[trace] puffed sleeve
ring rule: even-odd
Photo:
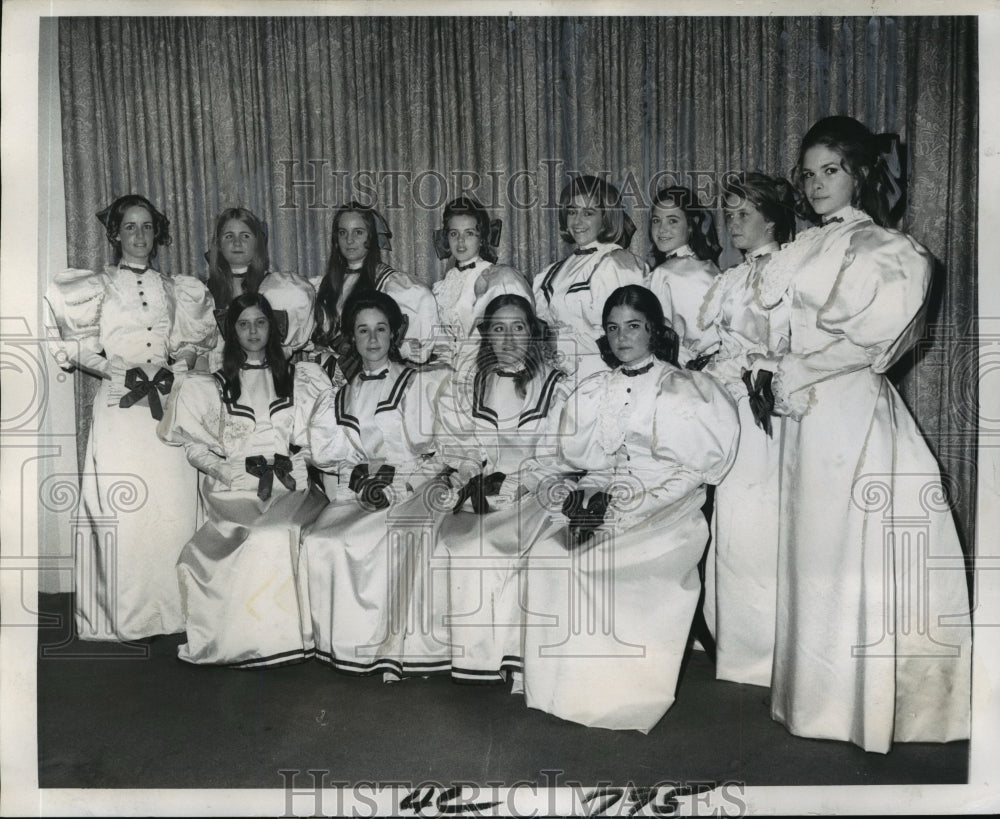
[[[611,293],[619,287],[633,284],[642,285],[645,277],[645,265],[629,251],[618,247],[604,256],[598,263],[590,280],[591,306],[591,322],[599,328],[604,305]]]
[[[526,299],[534,309],[535,303],[533,291],[523,275],[514,268],[506,265],[494,265],[482,273],[474,285],[475,299],[473,308],[474,324],[480,319],[489,303],[495,298],[502,295],[517,295]]]
[[[787,353],[781,358],[773,383],[777,409],[798,418],[808,410],[812,385],[838,374],[869,367],[882,374],[920,337],[932,268],[931,255],[907,235],[869,224],[853,234],[831,293],[817,315],[817,327],[830,335],[830,343],[804,354]]]
[[[460,373],[454,373],[445,380],[435,403],[435,416],[434,435],[437,454],[440,461],[457,471],[457,482],[461,486],[481,471],[484,457],[476,437],[474,428],[468,421],[472,408],[469,400],[473,384],[471,366]]]
[[[337,423],[336,412],[336,400],[346,386],[335,392],[331,390],[321,393],[316,401],[308,423],[306,440],[312,461],[319,469],[329,472],[336,472],[347,466],[351,467],[364,461],[364,454],[348,434],[347,428]]]
[[[663,502],[672,502],[680,499],[702,484],[718,484],[729,471],[736,456],[739,441],[740,427],[736,404],[719,381],[707,373],[682,370],[670,370],[661,378],[654,408],[651,449],[653,457],[664,464],[661,482],[655,486],[647,486],[647,491]]]
[[[214,314],[214,300],[205,285],[193,276],[183,275],[174,277],[164,277],[165,287],[172,301],[173,312],[170,332],[168,340],[168,348],[172,357],[179,358],[189,355],[207,355],[216,345],[218,329]]]
[[[402,416],[404,438],[412,459],[400,465],[400,471],[404,474],[413,474],[427,472],[429,468],[429,458],[435,451],[434,429],[435,421],[434,403],[440,391],[442,378],[440,373],[425,374],[418,371],[414,373],[401,402],[400,409]]]
[[[658,298],[663,308],[664,314],[679,337],[681,345],[679,356],[681,364],[709,350],[719,342],[718,333],[713,322],[702,328],[699,323],[701,309],[710,291],[720,276],[718,269],[712,262],[700,260],[694,257],[684,257],[668,262],[651,272],[646,285]]]
[[[76,366],[100,376],[108,370],[108,361],[101,353],[103,348],[100,339],[100,317],[108,280],[107,274],[77,269],[68,269],[55,275],[47,290],[45,298],[48,308],[49,327],[53,327],[50,348],[61,368],[68,369]]]
[[[188,461],[196,468],[227,484],[229,480],[225,451],[222,440],[222,404],[215,378],[207,373],[190,372],[177,377],[167,401],[163,416],[157,426],[157,435],[164,443],[184,446]]]
[[[294,417],[292,437],[292,443],[305,450],[307,460],[311,460],[309,449],[309,423],[318,402],[325,395],[334,391],[329,379],[320,365],[310,362],[300,362],[295,365],[294,378]]]
[[[311,283],[294,272],[272,271],[261,282],[259,293],[266,298],[273,309],[284,311],[288,319],[288,326],[282,345],[287,355],[304,348],[308,343],[315,328],[315,318],[314,309],[316,297],[316,291]]]
[[[559,460],[569,468],[591,472],[610,470],[614,465],[615,454],[625,440],[625,431],[621,424],[627,400],[627,379],[612,372],[600,372],[585,378],[565,403],[559,420],[557,453]]]
[[[435,341],[435,333],[440,324],[436,301],[430,289],[402,271],[395,270],[387,279],[384,288],[385,292],[394,299],[408,318],[408,325],[404,341],[400,351],[403,357],[415,363],[425,363],[432,353]]]

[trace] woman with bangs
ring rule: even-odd
[[[630,284],[642,284],[645,268],[641,261],[627,250],[636,228],[624,208],[619,191],[603,179],[585,175],[578,177],[563,188],[559,200],[559,225],[561,239],[575,246],[571,253],[548,267],[534,279],[533,286],[538,317],[548,323],[555,334],[563,365],[578,381],[604,368],[596,342],[602,333],[601,318],[602,308],[610,293],[619,287]]]
[[[700,592],[698,565],[710,535],[702,509],[708,485],[719,483],[733,463],[740,431],[735,403],[715,377],[677,367],[677,337],[665,322],[658,298],[646,288],[632,284],[612,292],[603,308],[600,347],[607,369],[584,380],[564,404],[555,461],[566,472],[545,478],[537,491],[540,506],[549,508],[548,520],[527,554],[527,610],[537,622],[525,628],[524,689],[528,705],[588,726],[649,732],[671,705]]]

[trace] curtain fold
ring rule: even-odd
[[[975,494],[976,372],[974,328],[976,279],[977,23],[975,17],[454,18],[62,18],[59,39],[69,260],[72,266],[95,267],[108,261],[108,246],[94,214],[120,193],[143,192],[170,217],[173,245],[161,251],[161,268],[173,273],[205,274],[204,254],[216,214],[227,205],[246,205],[269,224],[272,268],[319,276],[329,250],[332,209],[351,198],[377,201],[394,234],[389,262],[430,283],[444,275],[431,241],[446,201],[471,189],[504,224],[499,258],[532,275],[567,250],[559,238],[554,204],[569,172],[604,173],[621,187],[638,230],[631,249],[642,257],[650,250],[646,229],[650,179],[693,185],[713,205],[723,173],[751,168],[785,175],[795,162],[799,139],[816,119],[833,113],[854,115],[876,131],[897,131],[907,147],[910,179],[907,228],[939,260],[929,332],[917,351],[892,374],[945,469],[964,542],[971,545]],[[728,246],[723,264],[738,259]]]

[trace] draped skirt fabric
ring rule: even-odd
[[[197,472],[187,461],[183,448],[164,445],[156,435],[157,423],[144,401],[125,409],[107,405],[110,381],[102,380],[97,392],[81,484],[83,524],[77,534],[75,549],[75,621],[80,639],[122,641],[184,631],[175,564],[182,548],[196,528]]]
[[[184,607],[187,642],[179,647],[179,658],[192,663],[243,666],[278,665],[305,659],[313,654],[312,626],[307,598],[302,597],[296,577],[301,529],[315,519],[327,501],[318,490],[288,492],[275,480],[272,497],[262,502],[253,491],[205,491],[204,498],[208,520],[182,550],[177,569]]]
[[[364,674],[380,671],[391,676],[447,671],[449,664],[448,636],[434,633],[433,621],[435,592],[430,567],[435,528],[439,519],[427,507],[419,486],[417,496],[383,510],[372,510],[350,493],[331,502],[304,533],[300,555],[299,579],[310,602],[316,657],[342,671]],[[439,583],[436,594],[440,597],[444,587]]]
[[[781,486],[781,530],[779,543],[777,621],[772,690],[772,715],[795,735],[851,741],[868,751],[887,752],[893,741],[947,741],[969,737],[971,636],[968,595],[962,554],[937,464],[901,399],[886,379],[866,370],[818,384],[812,407],[799,423],[786,427]]]
[[[741,431],[738,455],[730,471],[715,491],[711,546],[706,564],[704,611],[706,619],[716,641],[716,675],[718,679],[763,686],[770,686],[774,643],[779,515],[780,448],[783,425],[796,422],[773,418],[773,438],[768,437],[755,423],[747,398],[742,398],[738,403]]]
[[[527,501],[481,515],[465,511],[446,517],[441,527],[435,552],[435,578],[439,575],[446,584],[447,596],[442,618],[451,648],[451,672],[454,679],[466,682],[494,682],[504,680],[504,671],[519,671],[522,667],[522,647],[524,616],[522,599],[524,554],[531,542],[521,535],[522,508],[529,508]]]
[[[697,566],[708,539],[708,528],[700,508],[705,496],[701,489],[672,505],[659,509],[629,530],[613,535],[602,533],[593,545],[568,549],[565,521],[558,517],[529,552],[526,566],[527,586],[524,640],[524,689],[528,706],[589,726],[649,732],[673,704],[680,667],[701,588]]]

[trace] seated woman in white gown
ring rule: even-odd
[[[681,663],[700,592],[698,565],[709,537],[703,511],[706,484],[716,484],[725,476],[736,454],[740,426],[734,401],[713,376],[676,367],[676,336],[666,327],[657,297],[642,286],[630,285],[612,292],[603,310],[602,354],[613,368],[585,379],[565,403],[558,444],[558,461],[584,475],[552,513],[552,523],[530,550],[526,568],[528,613],[542,622],[525,626],[524,689],[528,705],[588,726],[649,731],[672,705]]]
[[[307,408],[295,405],[319,392],[326,377],[316,364],[303,363],[294,368],[285,361],[272,310],[263,295],[248,293],[233,298],[226,315],[223,369],[212,374],[190,373],[177,384],[157,432],[166,443],[183,445],[189,462],[202,473],[201,491],[206,521],[182,549],[177,565],[187,642],[179,647],[178,656],[187,662],[245,667],[283,664],[311,657],[313,645],[307,600],[298,597],[295,576],[300,529],[316,517],[327,502],[319,490],[308,488],[301,434]]]
[[[447,598],[442,631],[448,634],[451,647],[451,672],[454,680],[466,682],[502,682],[505,671],[520,670],[522,645],[521,558],[529,543],[521,535],[521,498],[526,490],[520,479],[521,466],[540,449],[554,451],[560,414],[569,392],[567,375],[552,365],[553,353],[543,341],[545,332],[526,299],[518,295],[500,295],[488,304],[478,327],[481,338],[478,354],[466,369],[456,373],[443,386],[437,405],[436,440],[439,458],[456,471],[450,478],[459,489],[453,515],[449,509],[436,537],[434,586],[447,579]],[[438,561],[445,562],[445,571],[438,572]]]
[[[308,430],[311,457],[318,467],[333,474],[338,481],[327,486],[330,503],[304,533],[300,555],[300,582],[308,585],[317,658],[349,673],[383,672],[386,679],[448,668],[446,645],[432,641],[428,610],[421,596],[424,565],[430,558],[429,530],[434,522],[428,514],[413,515],[414,504],[403,504],[433,478],[433,390],[441,381],[426,389],[423,375],[400,361],[397,340],[404,321],[399,307],[385,293],[371,292],[353,300],[344,317],[344,331],[350,334],[361,361],[361,370],[336,392],[324,394],[317,402]]]
[[[454,259],[455,264],[447,272],[444,278],[434,283],[432,289],[444,331],[447,335],[450,359],[461,358],[463,352],[474,359],[479,346],[477,328],[487,305],[496,297],[505,294],[521,295],[534,308],[534,299],[531,287],[523,275],[511,267],[497,263],[496,247],[499,243],[502,224],[500,219],[491,220],[485,208],[475,199],[463,196],[448,203],[445,208],[442,228],[435,232],[434,241],[436,254],[442,259]]]

